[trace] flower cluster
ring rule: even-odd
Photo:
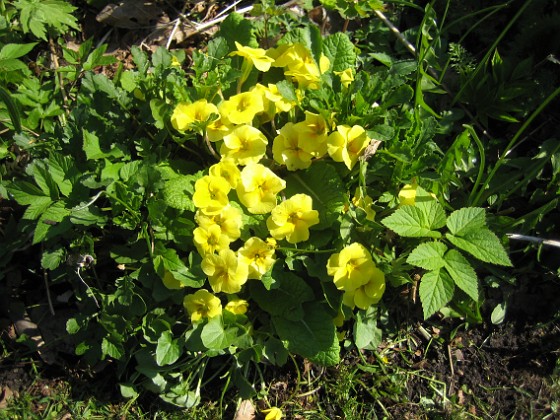
[[[194,131],[204,136],[209,147],[216,149],[220,156],[220,161],[210,167],[207,174],[197,180],[194,187],[193,202],[197,210],[195,216],[194,244],[202,259],[201,268],[206,275],[212,293],[199,291],[185,298],[185,306],[193,322],[214,316],[222,311],[217,294],[226,293],[231,302],[249,279],[259,280],[271,269],[276,259],[277,240],[292,244],[308,241],[311,228],[319,223],[319,214],[310,195],[299,193],[287,198],[283,196],[287,184],[270,166],[271,159],[282,168],[293,171],[309,168],[314,160],[330,157],[333,161],[342,163],[351,171],[370,142],[365,129],[358,125],[335,124],[335,114],[321,114],[303,110],[303,118],[297,118],[300,102],[309,90],[318,89],[322,82],[321,75],[330,68],[329,60],[323,54],[317,63],[308,49],[301,44],[287,44],[268,50],[247,47],[236,43],[237,50],[229,55],[243,57],[243,63],[236,93],[213,104],[204,99],[189,103],[179,103],[175,108],[170,122],[177,131]],[[341,274],[336,274],[335,285],[345,291],[345,300],[360,307],[382,293],[370,280],[379,274],[370,258],[364,266],[344,280]],[[274,68],[282,69],[285,77],[297,86],[294,96],[289,99],[280,92],[276,84],[256,84],[250,87],[244,85],[252,71],[267,72]],[[254,215],[265,215],[269,238],[242,236],[244,212]],[[353,81],[353,71],[336,72],[345,88]],[[262,125],[269,120],[275,132],[270,141]],[[355,204],[368,209],[371,203],[360,196]],[[285,113],[289,121],[277,126],[275,121],[287,121],[276,117]],[[329,275],[335,267],[329,263]]]

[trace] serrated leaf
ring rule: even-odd
[[[61,193],[67,197],[72,193],[73,187],[80,177],[80,173],[78,170],[72,157],[59,154],[52,154],[48,160],[48,164],[49,172]]]
[[[446,238],[455,246],[469,253],[479,260],[494,264],[506,266],[512,266],[511,260],[502,245],[499,239],[493,232],[486,228],[480,228],[474,231],[470,231],[463,236],[459,237],[450,234],[446,234]]]
[[[53,201],[58,199],[58,187],[44,161],[40,160],[35,160],[29,167],[32,172],[34,179],[37,184],[41,189],[45,195],[50,197]]]
[[[37,37],[47,41],[47,30],[49,29],[59,35],[63,34],[67,31],[69,27],[78,30],[79,28],[76,18],[70,14],[76,10],[76,8],[63,0],[19,0],[14,3],[15,7],[20,10],[20,20],[24,33],[32,32]]]
[[[356,54],[354,45],[346,34],[341,32],[338,32],[327,37],[323,42],[323,53],[329,58],[332,71],[343,71],[349,68],[354,68],[356,61]]]
[[[286,194],[288,197],[299,193],[303,193],[311,196],[313,203],[313,208],[319,212],[319,224],[313,227],[319,229],[330,228],[342,212],[345,204],[344,195],[340,192],[345,190],[344,186],[335,168],[330,163],[318,161],[305,170],[291,173],[286,177]]]
[[[118,158],[124,156],[124,153],[117,147],[111,146],[111,148],[106,151],[102,150],[99,137],[95,133],[87,131],[86,129],[83,129],[83,149],[85,153],[88,160],[94,160],[101,159],[107,157]]]
[[[20,44],[15,44],[9,43],[4,45],[0,50],[0,61],[7,59],[15,59],[24,56],[30,52],[37,44],[36,42],[32,43]]]
[[[208,42],[207,52],[208,56],[214,59],[218,60],[224,58],[229,52],[227,40],[221,37],[217,37]]]
[[[174,249],[170,248],[164,248],[158,244],[154,253],[153,261],[154,267],[159,276],[163,278],[165,274],[166,270],[172,273],[173,277],[186,286],[197,288],[201,287],[205,280],[204,278],[201,278],[192,273],[182,260],[179,257]]]
[[[299,320],[289,320],[285,318],[277,316],[272,317],[273,323],[278,333],[279,338],[287,343],[288,350],[316,362],[326,366],[331,366],[337,364],[340,359],[340,348],[334,324],[332,318],[320,303],[313,302],[304,305],[304,317]]]
[[[46,196],[42,190],[34,184],[30,183],[26,181],[19,181],[19,182],[10,184],[8,188],[9,192],[17,202],[21,205],[29,205],[41,200],[47,199],[50,203],[51,201],[50,197]]]
[[[160,336],[157,342],[156,353],[156,363],[160,366],[170,365],[171,364],[178,360],[182,352],[181,347],[178,342],[178,340],[173,339],[173,335],[171,331],[164,331]]]
[[[475,301],[478,301],[478,279],[473,268],[465,257],[457,250],[451,249],[445,254],[445,268],[453,280],[456,285]]]
[[[401,236],[408,237],[426,237],[439,238],[441,237],[441,233],[437,231],[432,231],[424,213],[417,206],[405,205],[396,210],[393,214],[383,219],[381,223]]]
[[[460,236],[464,236],[466,233],[477,230],[486,226],[486,217],[484,208],[470,207],[462,208],[451,213],[448,218],[446,223],[448,228],[453,235]]]
[[[406,261],[406,262],[415,266],[423,268],[427,270],[437,270],[445,266],[444,255],[448,248],[446,245],[440,242],[427,242],[419,245],[410,253]]]
[[[444,306],[452,299],[454,292],[454,282],[448,274],[442,270],[436,270],[425,273],[421,280],[419,288],[419,294],[423,309],[424,319],[428,318],[433,314]]]
[[[195,212],[195,207],[192,198],[194,191],[194,184],[196,180],[196,176],[178,176],[167,181],[162,191],[164,200],[167,205],[173,208],[181,210],[185,210]]]
[[[41,258],[41,265],[44,269],[53,270],[57,268],[61,263],[65,261],[66,257],[66,250],[62,247],[54,249],[49,249],[44,251]]]
[[[416,187],[415,207],[420,209],[425,219],[425,224],[432,230],[442,228],[446,223],[446,217],[444,209],[438,201],[429,193],[420,187]]]

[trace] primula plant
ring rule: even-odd
[[[344,32],[323,36],[316,26],[285,17],[249,20],[232,12],[204,49],[194,51],[188,69],[184,52],[159,48],[151,55],[133,46],[131,68],[118,67],[112,78],[94,70],[113,61],[103,56],[105,46],[94,50],[90,39],[76,51],[65,50],[66,63],[53,93],[32,76],[19,86],[13,100],[0,89],[5,107],[0,110],[13,135],[3,147],[3,158],[16,148],[34,156],[24,169],[3,174],[8,180],[0,192],[24,207],[21,218],[7,220],[2,258],[7,259],[26,243],[40,246],[40,264],[49,288],[70,282],[77,309],[66,324],[77,354],[92,364],[109,359],[115,360],[122,394],[131,398],[148,389],[176,406],[191,407],[200,401],[202,388],[218,378],[235,387],[243,399],[267,392],[258,386],[266,366],[283,366],[296,355],[323,366],[335,366],[346,349],[375,350],[381,339],[381,326],[392,323],[390,303],[399,302],[401,290],[418,287],[420,321],[438,313],[480,322],[484,288],[477,273],[511,265],[499,228],[501,222],[484,203],[499,201],[483,183],[484,151],[471,125],[459,133],[448,124],[453,116],[434,113],[427,92],[434,82],[423,67],[426,63],[406,56],[395,59],[383,52],[364,54]],[[41,38],[76,24],[66,16],[72,9],[61,9],[59,19],[48,21],[28,16],[38,1],[22,0],[14,4],[24,18],[22,29]],[[381,2],[324,1],[347,18],[369,15],[382,8]],[[13,47],[0,48],[0,59],[20,59]],[[418,42],[431,51],[429,27]],[[478,174],[473,168],[477,146],[483,162]],[[267,418],[279,418],[282,412],[276,406],[266,410]],[[1,82],[13,82],[17,76],[8,73]],[[22,51],[29,52],[36,44],[26,43]],[[61,108],[54,97],[65,98]]]

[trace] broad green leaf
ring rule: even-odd
[[[440,238],[442,233],[432,230],[430,225],[427,221],[426,216],[417,206],[405,205],[396,210],[393,214],[383,219],[381,223],[401,236],[408,237],[425,237]]]
[[[163,331],[157,342],[156,355],[156,363],[160,366],[170,365],[171,364],[178,360],[182,352],[181,347],[177,340],[173,339],[173,335],[171,331]]]
[[[224,329],[221,316],[216,316],[218,317],[211,318],[203,328],[201,334],[201,340],[205,347],[211,350],[221,350],[228,347],[234,343],[237,337],[238,328],[232,328]]]
[[[323,51],[330,61],[331,71],[343,71],[349,68],[354,68],[356,63],[356,54],[354,45],[346,34],[341,32],[338,32],[329,36],[323,40]]]
[[[67,217],[71,212],[67,209],[66,209],[63,202],[59,201],[53,204],[41,214],[36,226],[33,239],[33,245],[47,239],[47,235],[50,237],[63,233],[70,229],[72,226]]]
[[[134,385],[130,383],[119,383],[119,387],[122,397],[127,399],[136,398],[140,395],[139,394]]]
[[[303,193],[311,196],[313,203],[313,208],[319,212],[319,224],[313,227],[313,229],[319,229],[330,228],[339,216],[344,208],[345,202],[344,194],[345,188],[335,168],[329,163],[317,161],[306,170],[290,173],[286,178],[286,194],[288,197],[299,193]]]
[[[466,258],[457,250],[451,249],[445,254],[445,268],[453,280],[455,284],[475,301],[479,300],[478,291],[478,279],[474,270]]]
[[[37,37],[47,41],[47,35],[48,29],[57,35],[61,35],[67,32],[69,28],[79,30],[77,19],[70,13],[75,12],[76,8],[63,0],[16,0],[13,4],[20,12],[20,21],[24,33],[32,33]]]
[[[97,206],[91,205],[87,205],[88,203],[83,202],[71,210],[70,220],[73,224],[78,225],[90,226],[95,225],[99,227],[99,228],[103,228],[107,222],[108,218]]]
[[[34,184],[30,183],[26,181],[20,181],[18,182],[9,184],[8,190],[15,200],[21,205],[28,205],[36,203],[38,201],[46,199],[48,202],[52,202],[51,198],[45,195],[43,191]]]
[[[50,197],[53,201],[57,200],[59,195],[58,187],[44,161],[40,160],[35,160],[29,167],[29,169],[33,175],[34,179],[37,184],[41,189],[45,195]]]
[[[169,248],[165,248],[160,244],[158,243],[154,252],[153,262],[155,270],[162,279],[164,277],[166,270],[172,273],[173,277],[186,286],[197,288],[201,287],[205,280],[204,278],[201,278],[194,275],[176,253],[175,249]]]
[[[29,53],[37,44],[35,41],[34,43],[20,44],[13,44],[9,43],[4,45],[0,50],[0,61],[6,59],[14,59],[19,58]]]
[[[289,320],[283,317],[275,316],[272,319],[280,339],[287,342],[288,349],[292,352],[327,366],[332,366],[339,362],[339,356],[340,348],[336,334],[336,330],[332,318],[320,303],[315,302],[304,305],[304,318],[297,320]]]
[[[427,242],[419,245],[410,253],[406,261],[406,262],[415,266],[423,268],[427,270],[437,270],[445,266],[444,255],[448,248],[446,245],[440,242]]]
[[[120,359],[124,356],[125,352],[124,348],[122,343],[116,343],[108,337],[104,337],[101,344],[101,348],[103,355],[103,359],[107,356],[116,359]]]
[[[496,305],[494,309],[491,314],[491,320],[492,324],[497,325],[502,324],[505,319],[505,318],[507,311],[507,302],[504,301]]]
[[[48,166],[49,172],[61,193],[67,197],[71,194],[75,183],[77,183],[80,176],[80,172],[76,166],[73,158],[59,153],[53,153],[48,160]]]
[[[446,234],[446,238],[455,246],[469,253],[478,259],[482,261],[494,264],[506,266],[512,266],[511,260],[502,245],[498,237],[492,231],[487,228],[481,228],[469,232],[459,237],[450,234]]]
[[[470,207],[466,208],[462,208],[451,213],[448,218],[446,223],[448,228],[453,235],[462,237],[466,234],[485,227],[486,225],[486,217],[484,208]]]
[[[289,354],[287,350],[281,341],[271,336],[267,340],[264,344],[263,351],[263,356],[267,358],[273,365],[279,366],[283,366],[287,361]]]
[[[252,48],[258,47],[258,43],[255,36],[252,23],[240,14],[236,13],[231,13],[221,24],[217,36],[225,39],[228,43],[230,51],[236,51],[235,41],[244,46],[254,47]]]
[[[277,287],[269,291],[259,282],[249,282],[249,289],[252,297],[260,308],[272,315],[282,317],[296,321],[301,319],[303,315],[302,303],[314,300],[314,296],[313,291],[306,281],[292,273],[281,269],[280,264],[276,264],[273,270],[272,275],[276,282]]]
[[[225,38],[220,37],[216,37],[208,42],[207,51],[208,56],[215,60],[219,60],[225,57],[229,52],[228,44]]]
[[[88,160],[94,160],[101,159],[106,157],[111,158],[109,157],[116,158],[123,157],[124,153],[117,147],[113,144],[109,150],[102,150],[99,137],[95,133],[87,131],[86,129],[83,129],[83,149],[85,153]]]
[[[40,196],[35,199],[26,209],[21,219],[34,220],[42,216],[43,214],[51,205],[53,203],[50,197]]]
[[[424,319],[428,318],[437,311],[448,303],[452,299],[455,287],[452,279],[444,270],[434,270],[426,273],[421,279],[419,289],[419,294],[423,309]]]
[[[192,197],[194,193],[194,184],[197,178],[194,176],[186,175],[188,176],[178,176],[167,181],[162,191],[164,202],[171,207],[180,210],[195,211],[195,207],[192,201]]]
[[[432,230],[442,228],[446,223],[446,217],[444,209],[438,201],[429,193],[420,187],[416,187],[415,207],[420,209],[425,219],[425,225]]]
[[[377,323],[377,308],[373,306],[365,310],[361,310],[356,313],[356,319],[353,330],[354,340],[358,349],[376,350],[382,339],[382,332]]]
[[[57,268],[61,263],[65,261],[66,257],[66,250],[62,247],[57,248],[45,250],[42,255],[41,260],[41,266],[46,269],[53,270]]]

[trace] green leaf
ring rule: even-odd
[[[275,285],[277,287],[269,291],[259,282],[249,282],[251,296],[259,306],[263,310],[274,316],[277,316],[296,321],[301,319],[303,315],[302,304],[315,299],[313,291],[306,281],[292,273],[280,269],[280,264],[276,264],[272,274],[276,281]],[[274,275],[280,271],[280,276]]]
[[[208,56],[216,60],[224,59],[229,52],[227,40],[221,37],[217,37],[212,39],[212,40],[208,42],[207,52]]]
[[[263,356],[267,358],[270,363],[277,366],[283,366],[287,361],[289,354],[287,350],[281,341],[273,337],[269,337],[267,341],[264,343],[263,352]]]
[[[221,24],[217,36],[227,40],[229,47],[229,51],[236,51],[235,40],[243,46],[258,47],[258,43],[255,36],[252,23],[240,14],[236,13],[231,13]]]
[[[66,257],[66,251],[63,247],[59,247],[51,250],[45,250],[42,255],[41,260],[41,266],[46,269],[53,270],[57,268],[61,263],[65,261]]]
[[[161,278],[163,278],[166,270],[172,273],[173,277],[188,287],[200,288],[206,279],[198,277],[193,273],[192,273],[182,260],[179,257],[174,249],[170,248],[165,248],[160,244],[158,243],[154,252],[153,262],[155,270]]]
[[[420,209],[424,216],[426,225],[432,230],[442,228],[446,223],[446,217],[444,209],[438,201],[429,193],[420,187],[417,187],[416,191],[415,206]]]
[[[313,227],[317,229],[331,228],[333,224],[342,212],[345,204],[344,194],[340,193],[346,190],[334,166],[326,162],[318,161],[305,170],[291,173],[286,177],[286,194],[288,197],[299,193],[303,193],[312,197],[313,203],[313,208],[319,212],[319,224]]]
[[[340,348],[333,320],[322,304],[315,302],[304,305],[304,317],[299,320],[289,320],[285,318],[277,316],[271,317],[280,339],[287,342],[288,350],[307,358],[314,362],[327,366],[332,366],[338,363],[340,359]]]
[[[377,323],[377,307],[372,306],[366,310],[368,311],[360,310],[356,314],[356,319],[353,330],[354,340],[358,349],[376,350],[382,339],[382,332]]]
[[[0,50],[0,60],[11,59],[15,59],[24,56],[30,52],[37,44],[35,41],[34,43],[20,44],[5,44]]]
[[[41,189],[45,195],[50,197],[53,201],[58,199],[59,193],[58,189],[57,184],[52,177],[48,168],[45,162],[41,160],[35,160],[29,167],[29,168],[33,175],[36,183]]]
[[[505,318],[507,311],[507,302],[503,302],[498,304],[497,304],[491,314],[491,320],[492,324],[497,325],[502,324],[505,319]]]
[[[228,347],[234,343],[237,336],[238,328],[232,328],[224,329],[221,316],[217,316],[210,319],[201,332],[201,340],[205,347],[211,350],[221,350]]]
[[[52,202],[51,198],[45,195],[43,191],[34,184],[24,181],[20,181],[16,183],[9,184],[8,190],[15,200],[21,205],[30,205],[36,203],[39,201],[45,202],[45,198],[49,203]]]
[[[102,150],[99,137],[95,133],[87,131],[86,129],[83,129],[83,149],[85,153],[88,160],[94,160],[101,159],[106,157],[119,158],[124,156],[124,153],[119,148],[112,144],[110,149],[106,151]]]
[[[463,236],[468,233],[482,228],[486,226],[486,217],[484,208],[470,207],[462,208],[451,213],[448,218],[446,223],[448,228],[453,235],[459,236]]]
[[[343,71],[349,68],[354,68],[356,63],[356,54],[354,45],[346,34],[341,32],[338,32],[327,37],[323,42],[323,53],[329,58],[332,71]]]
[[[448,248],[446,245],[440,242],[429,242],[427,243],[423,243],[417,246],[409,255],[406,262],[415,266],[423,268],[427,270],[437,270],[445,266],[444,255]]]
[[[474,270],[466,258],[457,250],[451,249],[445,254],[445,268],[457,286],[475,301],[478,301],[478,279]]]
[[[63,195],[67,197],[71,194],[74,186],[79,181],[80,173],[72,157],[57,153],[53,153],[48,160],[48,164],[49,172],[61,193]]]
[[[160,336],[157,342],[156,355],[156,363],[160,366],[170,365],[171,364],[178,360],[182,352],[181,347],[178,342],[178,340],[174,340],[172,332],[168,330],[163,332]]]
[[[109,337],[104,337],[102,341],[101,348],[103,355],[103,359],[107,356],[111,357],[115,359],[121,359],[124,355],[125,352],[122,343],[116,343],[112,341]]]
[[[423,309],[424,319],[428,318],[437,311],[447,304],[453,296],[454,290],[454,285],[453,281],[445,271],[441,270],[436,270],[425,273],[421,280],[419,288],[419,294]]]
[[[75,17],[70,14],[77,9],[64,0],[17,0],[13,5],[20,10],[20,20],[24,33],[32,32],[37,37],[47,41],[47,30],[51,29],[56,35],[61,35],[67,32],[69,27],[74,29],[79,30],[79,26]]]
[[[399,235],[405,237],[428,237],[437,238],[441,237],[441,233],[437,231],[432,231],[425,214],[421,209],[416,206],[409,205],[405,205],[396,210],[393,214],[383,219],[381,223]]]
[[[179,176],[171,179],[166,182],[162,191],[164,202],[171,207],[180,210],[185,210],[194,212],[196,210],[193,202],[192,201],[192,197],[194,193],[194,184],[197,178],[196,176],[189,175],[187,176]]]
[[[461,237],[458,237],[450,234],[446,234],[446,238],[455,246],[469,253],[478,259],[482,261],[494,264],[506,266],[513,266],[508,255],[497,236],[487,228],[480,228],[474,231],[470,231]]]

